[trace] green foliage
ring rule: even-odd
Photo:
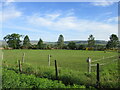
[[[39,40],[37,45],[38,49],[43,49],[43,42],[41,38],[40,40]]]
[[[5,36],[4,39],[7,43],[9,47],[10,47],[14,49],[19,49],[21,45],[20,44],[21,41],[20,38],[22,35],[21,35],[14,33],[13,34]]]
[[[110,39],[106,45],[106,48],[110,49],[111,48],[117,48],[119,43],[119,41],[117,35],[113,34],[110,36]]]
[[[70,85],[66,86],[60,81],[58,81],[60,82],[56,81],[49,80],[45,78],[40,78],[36,77],[33,75],[28,75],[16,73],[14,71],[3,69],[2,80],[2,87],[3,89],[7,88],[11,89],[16,88],[33,88],[31,89],[40,88],[84,88],[86,87],[82,85],[82,86],[74,84],[74,86],[68,86]]]
[[[94,50],[103,51],[105,50],[105,45],[95,45],[95,46]]]
[[[27,34],[24,38],[23,43],[23,48],[26,48],[27,49],[31,46],[29,37],[28,36]]]
[[[87,45],[77,45],[77,50],[85,50],[86,46]]]
[[[72,41],[68,43],[68,48],[70,49],[74,49],[72,50],[76,49],[76,43]]]
[[[89,73],[91,74],[81,72],[79,71],[75,71],[68,69],[62,68],[58,68],[59,72],[59,80],[63,82],[66,85],[75,85],[73,84],[80,85],[84,85],[83,87],[85,86],[89,88],[94,87],[96,84],[96,73],[94,72]],[[120,87],[118,85],[118,76],[119,78],[117,70],[118,67],[116,66],[115,68],[115,63],[107,66],[104,66],[100,67],[100,79],[101,87],[104,88],[116,88]],[[29,75],[35,75],[37,77],[46,78],[50,79],[55,80],[55,74],[54,67],[44,66],[34,67],[30,65],[24,63],[22,66],[23,66],[23,71],[22,73]],[[16,68],[12,69],[13,67],[14,66],[10,67],[7,69],[17,71],[18,69],[15,70],[15,69]]]
[[[94,47],[95,43],[95,39],[94,41],[95,37],[94,39],[93,35],[89,35],[88,42],[88,47],[91,47],[89,48]]]
[[[65,88],[65,85],[60,82],[59,84],[57,81],[54,81],[42,78],[37,78],[33,75],[28,75],[30,76],[23,74],[18,74],[13,71],[7,70],[3,70],[3,75],[2,76],[3,80],[2,78],[2,84],[3,88]]]
[[[59,49],[62,49],[64,44],[64,39],[63,35],[59,35],[58,42],[57,40],[57,45]]]

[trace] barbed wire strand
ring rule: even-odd
[[[96,62],[102,60],[109,58],[115,57],[117,55],[113,55],[115,56],[112,56],[104,58],[98,59],[91,62]]]
[[[119,59],[115,59],[110,62],[106,63],[102,63],[99,65],[105,65],[118,60]],[[91,66],[97,66],[97,64],[91,64]]]

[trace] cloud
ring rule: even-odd
[[[65,16],[63,17],[61,13],[61,15],[62,17],[57,17],[53,20],[52,20],[47,17],[37,16],[38,15],[29,16],[27,20],[30,24],[36,26],[44,28],[51,30],[58,31],[75,31],[84,32],[86,31],[97,32],[95,31],[100,32],[114,32],[113,30],[117,31],[115,30],[117,30],[116,24],[112,24],[108,23],[110,24],[103,22],[99,22],[91,20],[81,19],[83,18],[78,18],[74,16]],[[116,17],[112,18],[107,20],[110,22],[115,21],[116,19]]]
[[[120,21],[120,16],[115,16],[117,17],[112,17],[105,20],[105,22],[109,23],[113,23],[118,24]]]
[[[115,3],[112,1],[110,1],[106,0],[108,1],[104,0],[101,2],[92,2],[91,4],[95,6],[103,6],[103,7],[112,5],[113,4]]]
[[[4,4],[4,6],[8,6],[9,5],[13,2],[15,2],[15,0],[3,0]]]
[[[115,24],[110,23],[117,20],[115,19],[118,17],[113,17],[108,19],[109,23],[97,21],[87,19],[77,18],[77,17],[73,15],[69,16],[63,15],[62,13],[58,15],[59,16],[55,15],[56,16],[54,20],[47,17],[49,17],[50,16],[55,14],[52,14],[50,15],[50,12],[49,14],[45,16],[43,15],[37,15],[39,14],[35,15],[29,16],[26,21],[32,26],[39,28],[41,31],[42,29],[53,32],[58,32],[64,34],[66,38],[66,40],[78,40],[78,38],[84,39],[88,39],[87,38],[89,34],[93,34],[96,38],[96,39],[100,39],[107,40],[109,39],[109,35],[114,34],[112,33],[117,34],[118,32],[118,25],[117,23]],[[72,39],[70,35],[74,36],[72,37]]]
[[[13,7],[12,7],[8,9],[6,9],[4,10],[2,16],[3,14],[3,21],[7,21],[7,20],[19,17],[22,15],[22,12],[18,11]]]
[[[0,17],[2,17],[0,20],[1,21],[5,22],[6,21],[16,18],[22,16],[22,12],[16,9],[16,7],[10,2],[11,1],[14,1],[12,0],[11,0],[10,1],[8,0],[8,1],[4,3],[3,6],[4,7],[3,10],[0,11]],[[6,3],[7,3],[7,4],[6,5]],[[9,3],[9,4],[8,5],[8,3]]]
[[[39,37],[39,32],[42,37],[46,38],[47,41],[48,37],[44,36],[48,34],[51,38],[52,37],[55,35],[51,34],[54,32],[63,34],[63,32],[65,36],[68,37],[67,39],[71,39],[70,38],[74,39],[74,38],[77,39],[82,36],[83,37],[82,39],[86,38],[89,35],[87,34],[91,34],[95,35],[95,37],[99,39],[100,38],[105,38],[105,40],[108,36],[109,35],[113,33],[117,34],[118,28],[117,24],[111,24],[111,22],[116,21],[116,17],[112,17],[107,20],[109,23],[97,21],[86,19],[76,17],[74,13],[74,9],[71,9],[67,11],[59,12],[45,13],[40,13],[40,12],[36,14],[27,16],[24,15],[23,14],[22,12],[16,9],[16,7],[10,4],[6,7],[8,8],[5,8],[3,13],[1,11],[0,13],[1,17],[3,15],[3,20],[6,21],[17,18],[23,16],[25,20],[24,19],[23,24],[26,23],[27,25],[14,26],[13,29],[18,30],[22,30],[30,32],[36,32],[38,35]],[[111,14],[111,12],[106,14],[107,15]],[[74,35],[73,38],[72,37],[71,34]],[[13,23],[14,25],[16,24],[14,23]],[[27,27],[28,25],[29,27],[29,28]],[[56,37],[52,38],[54,39]],[[8,27],[11,28],[13,27]],[[76,35],[78,36],[75,36]]]
[[[56,13],[52,14],[46,14],[45,17],[51,20],[54,20],[60,16],[60,14],[59,13]]]
[[[111,18],[110,18],[106,21],[109,22],[114,22],[118,23],[118,17],[113,17]]]

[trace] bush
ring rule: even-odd
[[[33,75],[27,75],[18,73],[18,74],[13,71],[4,69],[3,70],[2,79],[3,77],[2,82],[2,87],[3,89],[7,88],[11,89],[12,88],[84,88],[86,87],[82,85],[82,86],[74,84],[73,86],[67,85],[69,86],[65,86],[61,81],[57,82],[59,81],[55,81],[49,80],[45,78],[38,78]]]

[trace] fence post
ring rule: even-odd
[[[48,64],[50,67],[50,57],[51,55],[49,53],[48,58]]]
[[[19,71],[22,72],[22,69],[21,62],[22,61],[18,60]]]
[[[56,80],[58,80],[58,74],[57,65],[57,61],[55,59],[55,70]]]
[[[23,64],[24,63],[25,53],[23,53],[22,60]]]
[[[88,64],[88,73],[92,72],[91,71],[91,60],[88,56],[87,60]]]
[[[98,89],[100,86],[100,81],[99,68],[99,63],[97,63],[97,82],[96,83]]]

